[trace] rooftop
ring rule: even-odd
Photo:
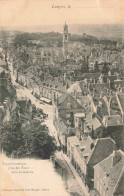
[[[6,65],[6,62],[1,59],[0,60],[0,66],[2,66]]]
[[[122,109],[124,113],[124,94],[119,94],[117,95]]]
[[[104,116],[103,121],[103,123],[106,122],[106,125],[109,126],[118,126],[123,124],[121,116],[117,114],[117,115]]]
[[[113,151],[113,153],[105,159],[104,160],[100,162],[95,166],[94,167],[98,172],[98,167],[102,169],[102,172],[100,172],[101,177],[104,181],[104,182],[103,186],[106,191],[108,195],[113,195],[111,194],[115,192],[116,185],[117,187],[118,185],[120,176],[121,176],[123,172],[124,174],[124,164],[123,166],[124,162],[124,153],[120,150],[116,151]]]

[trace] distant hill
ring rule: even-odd
[[[69,32],[72,34],[82,34],[84,33],[95,36],[101,38],[99,37],[110,38],[123,38],[124,40],[124,25],[122,24],[103,24],[93,25],[75,24],[70,24],[68,25],[69,29]],[[50,32],[52,31],[62,33],[63,31],[63,25],[43,25],[39,26],[30,26],[12,27],[7,27],[5,26],[0,28],[0,30],[7,30],[11,31],[16,30],[26,32]]]

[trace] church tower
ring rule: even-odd
[[[68,25],[65,23],[67,22],[65,22],[63,34],[63,53],[65,54],[68,48],[69,37],[68,30]]]

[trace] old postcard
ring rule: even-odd
[[[124,0],[118,0],[23,0],[0,0],[0,196],[124,196],[124,97]]]

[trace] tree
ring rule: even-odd
[[[3,152],[4,150],[9,157],[11,155],[13,151],[17,151],[20,146],[23,146],[24,142],[23,144],[23,139],[22,132],[20,131],[21,125],[21,123],[20,122],[16,120],[17,121],[11,121],[7,123],[1,128],[0,133],[0,138],[1,146],[3,150]]]
[[[3,151],[5,151],[8,157],[9,156],[13,155],[15,157],[38,157],[43,159],[47,159],[51,157],[50,156],[56,149],[56,147],[54,139],[49,134],[48,128],[44,125],[40,125],[42,124],[38,121],[28,122],[23,123],[23,124],[16,119],[7,123],[1,128],[0,133],[0,141]]]
[[[45,125],[41,125],[40,122],[36,121],[34,121],[28,126],[26,126],[26,129],[23,129],[23,137],[25,145],[25,147],[27,155],[31,156],[38,157],[45,159],[48,159],[52,153],[56,150],[55,142],[53,138],[49,134],[48,129]]]

